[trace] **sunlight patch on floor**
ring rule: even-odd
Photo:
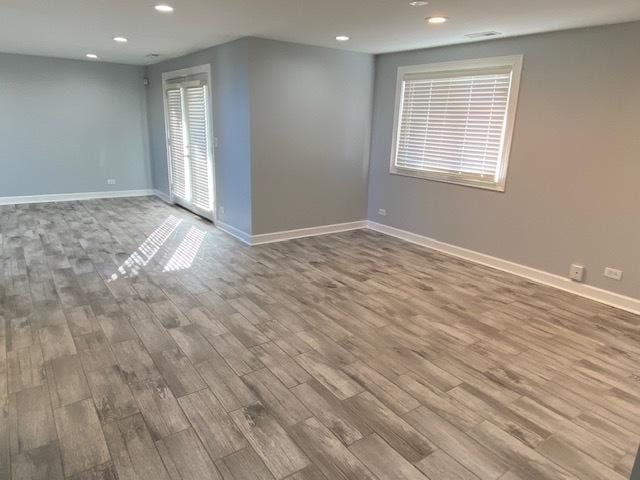
[[[165,266],[162,272],[169,272],[187,269],[191,267],[193,261],[198,253],[207,233],[206,232],[195,227],[191,227],[189,231]]]
[[[119,270],[110,277],[110,282],[122,277],[132,277],[137,275],[142,267],[146,266],[153,258],[167,240],[180,224],[183,220],[171,215],[155,230],[147,238],[138,248],[118,269]]]

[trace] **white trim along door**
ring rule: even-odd
[[[167,154],[171,201],[184,207],[195,213],[211,220],[215,220],[215,177],[211,112],[210,73],[209,65],[187,69],[163,74],[163,86],[167,140]]]

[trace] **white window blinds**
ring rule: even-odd
[[[185,105],[186,113],[188,156],[190,164],[191,187],[191,202],[197,207],[207,211],[212,210],[211,185],[212,172],[210,170],[211,165],[209,161],[208,143],[207,106],[206,102],[207,90],[206,86],[185,87]]]
[[[166,87],[166,104],[169,158],[172,198],[179,204],[199,214],[210,217],[214,207],[213,174],[213,154],[210,143],[209,106],[209,88],[203,76],[195,75],[188,77],[181,77],[168,83]]]
[[[175,195],[181,198],[187,198],[187,183],[185,163],[186,159],[185,151],[183,115],[182,92],[180,88],[167,90],[168,130],[169,142],[168,142],[171,161],[171,170],[173,189]]]
[[[502,189],[506,172],[506,135],[508,131],[510,108],[515,107],[512,97],[514,65],[479,67],[475,65],[468,68],[456,61],[455,70],[440,70],[430,71],[427,65],[422,73],[416,66],[399,74],[400,87],[394,149],[392,161],[392,172],[418,176],[444,181]]]

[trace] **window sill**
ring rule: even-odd
[[[390,174],[395,175],[439,182],[487,190],[501,193],[505,193],[505,181],[497,183],[487,183],[476,181],[471,179],[457,178],[451,175],[432,173],[400,169],[392,167],[389,172]]]

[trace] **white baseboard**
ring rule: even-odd
[[[249,234],[237,228],[227,224],[219,221],[214,224],[217,228],[234,237],[246,244],[252,246],[252,236]]]
[[[247,233],[223,222],[217,222],[216,225],[219,229],[231,235],[240,240],[247,245],[254,246],[285,241],[295,239],[323,235],[366,228],[368,222],[364,221],[359,221],[337,224],[319,226],[293,230],[253,235]]]
[[[36,203],[57,202],[76,201],[81,200],[128,197],[151,196],[155,194],[154,190],[148,189],[143,190],[108,191],[96,192],[71,193],[59,194],[32,195],[24,196],[0,197],[0,205],[25,204]]]
[[[153,191],[153,195],[154,195],[162,200],[167,203],[171,203],[170,196],[164,192],[156,189],[154,190]]]
[[[351,222],[313,227],[263,234],[253,235],[251,238],[251,245],[259,245],[284,241],[295,239],[329,234],[365,228],[368,225],[366,221]]]
[[[367,220],[367,228],[416,244],[454,256],[526,278],[534,282],[557,288],[604,304],[640,315],[640,299],[633,298],[588,285],[574,282],[561,276],[509,261],[464,248],[449,244],[421,235]]]

